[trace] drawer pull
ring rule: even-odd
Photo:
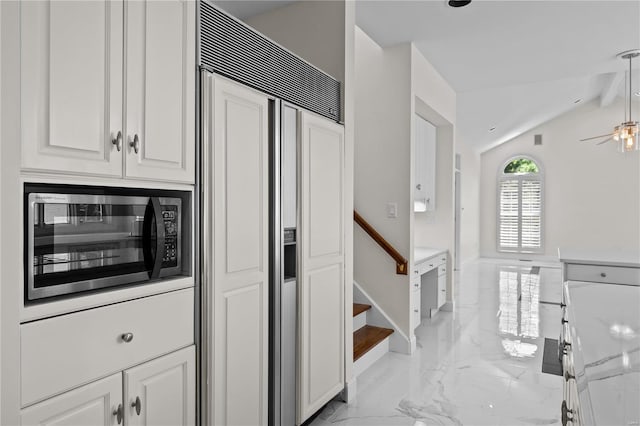
[[[123,409],[122,404],[119,404],[116,410],[114,410],[112,414],[116,417],[118,425],[122,423],[123,415]]]
[[[141,401],[138,395],[133,403],[132,401],[131,407],[135,408],[136,413],[139,417],[141,410]]]
[[[133,339],[133,333],[128,332],[121,335],[121,339],[126,343],[128,343],[132,341]]]
[[[417,289],[420,285],[416,283],[415,285],[414,283],[414,285]]]
[[[447,290],[443,289],[442,288],[441,292],[445,292]]]
[[[561,318],[561,324],[565,324],[569,322],[569,321],[563,318]]]
[[[603,272],[601,274],[600,272],[600,276],[603,278],[606,278],[607,274]]]
[[[570,422],[573,423],[573,410],[568,409],[567,404],[565,399],[562,403],[561,409],[562,413],[562,425],[565,426]],[[571,414],[571,417],[568,415]]]
[[[418,270],[414,270],[414,271],[415,274],[419,274],[419,271]]]
[[[420,312],[416,309],[413,311],[416,313]]]
[[[429,264],[429,267],[433,267],[433,264]]]

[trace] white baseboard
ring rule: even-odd
[[[455,308],[455,302],[453,301],[448,301],[444,303],[444,305],[439,309],[442,311],[449,312],[453,312]]]
[[[357,382],[355,376],[350,381],[346,382],[344,387],[340,394],[340,398],[343,402],[347,403],[351,403],[355,401],[356,396],[357,392]]]

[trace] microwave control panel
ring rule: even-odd
[[[179,217],[178,216],[178,206],[164,205],[162,207],[162,215],[164,223],[165,233],[164,251],[163,255],[162,268],[177,266],[178,262],[179,241],[178,230]]]

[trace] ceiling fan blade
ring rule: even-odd
[[[596,145],[601,145],[613,139],[614,138],[610,137],[602,141],[597,143]]]
[[[587,138],[583,139],[580,139],[580,141],[587,141],[604,137],[610,136],[614,135],[611,133],[609,134],[608,134],[597,136]]]

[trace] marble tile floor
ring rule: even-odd
[[[311,424],[315,426],[336,425],[411,425],[415,426],[438,425],[560,425],[560,407],[562,399],[562,377],[541,373],[544,337],[558,339],[560,328],[560,309],[558,305],[540,302],[559,302],[561,273],[559,268],[542,267],[539,274],[530,275],[531,266],[518,263],[511,265],[494,261],[480,260],[465,264],[456,276],[456,312],[440,312],[434,319],[425,319],[416,330],[418,349],[412,356],[390,352],[357,378],[357,396],[351,404],[331,401]]]

